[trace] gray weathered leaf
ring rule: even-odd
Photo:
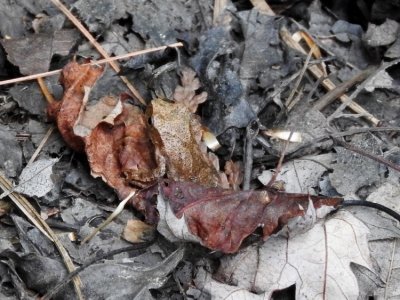
[[[207,292],[212,292],[215,299],[231,299],[232,294],[244,296],[248,299],[269,299],[274,291],[296,284],[296,299],[358,299],[359,291],[357,280],[350,266],[351,263],[355,263],[373,271],[367,239],[368,229],[364,224],[350,213],[342,210],[329,220],[319,222],[310,231],[288,238],[280,236],[272,237],[260,246],[255,245],[244,249],[235,255],[222,258],[221,265],[218,273],[220,278],[229,278],[230,283],[234,283],[235,287],[218,283],[209,276],[197,277],[196,285]],[[250,291],[257,292],[257,295],[249,292]]]
[[[16,191],[29,196],[34,196],[41,197],[45,195],[52,189],[54,184],[51,178],[52,172],[53,174],[52,168],[54,164],[59,160],[57,159],[49,159],[42,159],[35,162],[25,167],[21,174],[19,178],[19,185],[15,188],[15,192]]]

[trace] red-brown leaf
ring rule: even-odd
[[[55,120],[58,128],[65,141],[70,147],[76,151],[81,152],[84,150],[84,143],[83,138],[75,135],[73,131],[73,128],[80,113],[85,92],[83,87],[92,87],[103,72],[103,67],[85,65],[81,65],[74,61],[72,61],[64,67],[60,81],[64,88],[64,95],[61,102],[55,102],[49,105],[48,110],[49,118]]]
[[[145,114],[137,107],[130,105],[124,105],[123,115],[121,117],[125,127],[125,132],[119,152],[119,159],[123,173],[129,182],[140,187],[145,187],[155,183],[156,179],[165,173],[165,166],[160,157],[156,154],[156,150],[150,138],[149,126]]]
[[[243,240],[259,227],[263,227],[263,238],[267,238],[279,228],[287,223],[291,218],[304,215],[311,199],[316,209],[323,205],[335,207],[341,203],[342,199],[338,198],[324,198],[306,195],[285,193],[272,191],[235,191],[218,188],[206,188],[198,184],[186,182],[163,181],[160,185],[163,198],[169,202],[170,206],[177,218],[184,217],[190,232],[200,238],[203,245],[211,249],[219,250],[225,253],[233,253],[238,250]]]

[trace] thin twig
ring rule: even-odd
[[[149,246],[153,242],[143,242],[119,249],[112,250],[109,252],[104,254],[99,257],[95,257],[82,264],[81,266],[70,273],[55,286],[42,297],[41,296],[41,300],[45,300],[49,299],[53,296],[70,282],[72,278],[80,273],[90,266],[99,261],[118,254],[131,251],[144,249]]]
[[[285,103],[286,107],[289,107],[294,96],[300,84],[301,80],[302,80],[307,69],[312,55],[313,53],[313,49],[311,49],[308,54],[302,69],[300,75],[297,80],[290,94]]]
[[[289,159],[300,157],[304,154],[304,150],[313,147],[318,147],[318,144],[330,140],[332,141],[331,137],[338,138],[346,136],[350,136],[356,134],[368,132],[375,132],[396,131],[400,131],[400,127],[373,127],[371,128],[363,128],[353,129],[348,131],[329,134],[317,137],[299,146],[294,149],[288,154],[285,156]],[[313,152],[308,152],[309,155]]]
[[[349,89],[356,84],[366,79],[376,68],[372,67],[370,67],[360,72],[348,80],[337,86],[332,90],[331,90],[322,97],[317,101],[314,103],[313,108],[320,111],[330,104],[331,103],[336,99],[342,95],[347,92],[348,88]]]
[[[250,1],[255,8],[256,8],[263,14],[271,16],[275,16],[275,14],[273,10],[270,7],[265,0],[250,0]]]
[[[252,120],[247,126],[246,130],[245,149],[244,154],[245,152],[244,163],[244,173],[243,186],[243,190],[249,190],[250,188],[251,175],[253,164],[253,145],[252,145],[254,140],[257,136],[259,131],[258,121]],[[253,126],[255,125],[257,126],[254,130]]]
[[[332,136],[332,140],[337,144],[349,150],[371,159],[387,166],[399,172],[400,172],[400,165],[395,164],[392,162],[384,158],[367,152],[355,146],[348,143],[342,141],[333,137]]]
[[[126,204],[136,193],[136,191],[129,193],[129,195],[123,200],[122,200],[112,214],[101,224],[87,236],[82,240],[81,245],[89,241],[101,230],[106,226],[122,212]]]
[[[53,126],[51,126],[48,130],[38,146],[38,147],[33,154],[29,161],[27,165],[30,165],[36,158],[47,141],[54,130],[56,128]]]
[[[394,238],[393,240],[392,253],[390,261],[390,264],[386,280],[385,288],[384,293],[384,300],[386,300],[388,299],[387,294],[389,289],[388,288],[389,284],[392,274],[393,268],[394,256],[396,252],[395,249],[396,251],[397,238]]]
[[[26,216],[40,231],[54,243],[65,263],[68,272],[72,272],[76,269],[68,253],[58,238],[58,237],[43,219],[36,211],[27,199],[18,193],[13,192],[8,196],[13,202]],[[83,285],[78,275],[73,277],[73,281],[74,287],[78,297],[80,300],[84,299],[80,286]],[[5,191],[9,191],[13,189],[11,182],[5,177],[0,174],[0,187]]]
[[[141,55],[166,49],[170,47],[171,48],[181,47],[184,45],[180,42],[174,43],[169,45],[157,47],[152,48],[143,50],[136,51],[121,55],[95,61],[90,61],[92,62],[82,65],[96,65],[108,63],[115,61],[124,59]],[[0,81],[0,86],[5,85],[26,81],[33,80],[42,77],[46,77],[56,75],[62,72],[62,69],[55,70],[36,74],[7,80]]]
[[[364,88],[369,81],[380,72],[400,62],[400,58],[390,62],[382,64],[382,66],[377,69],[371,74],[369,75],[367,79],[363,81],[351,95],[351,96],[346,99],[335,111],[335,112],[330,115],[327,119],[328,123],[340,114],[344,109],[354,103],[353,102],[353,101]],[[361,113],[363,112],[356,111],[356,112]]]
[[[51,2],[67,16],[67,17],[79,30],[90,42],[96,49],[104,58],[110,58],[109,54],[103,48],[90,33],[72,13],[58,0],[51,0]],[[119,76],[122,80],[127,86],[132,93],[142,104],[146,105],[145,101],[138,91],[129,81],[125,76]],[[113,61],[109,64],[117,74],[121,71],[118,62]]]
[[[288,112],[290,112],[293,108],[298,103],[303,99],[304,86],[300,87],[299,91],[297,91],[297,95],[295,97],[288,106],[287,109]]]
[[[307,55],[307,53],[300,44],[293,39],[290,33],[287,28],[283,27],[280,32],[282,40],[290,47],[296,50],[305,55]],[[380,120],[375,117],[359,105],[357,103],[351,102],[348,107],[357,113],[361,114],[374,125],[377,126],[380,124]],[[310,65],[308,69],[315,78],[318,79],[325,76],[323,72],[317,65]],[[336,86],[328,77],[322,81],[322,85],[328,90],[332,90],[336,88]],[[338,98],[343,102],[345,102],[350,98],[344,94]]]
[[[291,138],[293,134],[293,131],[291,131],[289,135],[289,137],[285,143],[284,147],[282,151],[276,168],[275,171],[267,185],[267,187],[272,187],[275,182],[277,177],[281,171],[285,155],[286,152],[290,142]]]
[[[213,25],[216,26],[217,26],[220,20],[220,17],[222,13],[226,7],[227,3],[227,0],[216,0],[214,1],[213,12]]]
[[[43,77],[39,77],[38,79],[37,77],[37,81],[42,92],[49,105],[50,104],[55,102],[55,100],[53,96],[49,91],[46,84],[43,79]]]

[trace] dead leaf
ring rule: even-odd
[[[139,220],[129,220],[124,228],[122,235],[123,238],[129,242],[134,243],[144,242],[147,241],[153,237],[155,233],[155,229],[154,226],[149,225]]]
[[[341,198],[325,198],[300,194],[293,194],[271,191],[235,191],[218,188],[206,188],[195,183],[185,182],[163,181],[160,185],[160,194],[158,198],[157,207],[160,217],[158,229],[162,234],[173,241],[182,240],[196,241],[209,248],[227,253],[233,253],[237,251],[245,238],[251,234],[259,227],[263,227],[263,238],[267,239],[270,235],[294,218],[305,216],[311,202],[316,210],[315,215],[319,216],[320,213],[329,211],[342,202]]]
[[[340,211],[335,216],[323,221],[318,222],[312,229],[304,233],[287,238],[280,236],[272,237],[261,246],[255,245],[244,249],[235,255],[222,258],[220,268],[218,272],[218,278],[235,284],[235,288],[223,283],[226,289],[218,289],[218,294],[213,290],[214,297],[226,299],[231,289],[242,290],[248,299],[265,299],[269,299],[274,291],[296,284],[296,299],[358,299],[359,291],[357,280],[349,264],[355,263],[374,271],[370,255],[367,236],[369,232],[367,227],[350,213],[345,211]],[[207,292],[214,282],[206,280],[201,283]],[[257,291],[257,296],[249,291]]]
[[[133,184],[140,187],[145,187],[154,184],[158,177],[162,176],[165,172],[165,164],[163,159],[156,150],[150,138],[150,129],[145,115],[139,108],[132,105],[125,104],[123,113],[121,116],[121,121],[123,121],[125,128],[124,136],[119,151],[119,159],[121,166],[122,172],[128,181]]]
[[[151,102],[152,118],[153,125],[157,132],[153,132],[152,137],[153,142],[166,159],[168,176],[177,181],[190,181],[200,183],[206,186],[218,186],[220,183],[220,177],[217,171],[207,157],[202,151],[201,136],[202,134],[201,125],[196,115],[190,112],[188,108],[180,103],[172,103],[160,99],[156,99]]]
[[[120,165],[118,149],[120,149],[121,144],[124,137],[124,125],[122,124],[113,126],[106,123],[101,123],[94,128],[89,136],[85,138],[86,145],[85,148],[91,170],[92,177],[101,177],[103,181],[116,190],[120,199],[123,199],[136,189],[130,186],[122,175],[121,165]]]
[[[225,163],[225,174],[227,175],[228,181],[230,188],[234,190],[234,191],[238,191],[239,187],[243,180],[243,167],[241,162],[239,161],[234,162],[230,160]]]
[[[103,72],[103,67],[85,65],[81,65],[74,61],[72,61],[63,68],[62,75],[60,80],[64,88],[64,95],[62,100],[57,102],[51,103],[48,107],[48,114],[50,119],[56,120],[57,125],[60,132],[67,144],[76,151],[81,152],[84,150],[84,143],[83,138],[75,135],[73,128],[82,110],[85,92],[84,87],[92,87]]]
[[[11,202],[3,200],[0,200],[0,217],[4,216],[5,215],[9,214],[13,207],[12,206]]]
[[[34,196],[41,197],[47,194],[52,189],[54,184],[50,176],[53,174],[53,168],[54,164],[59,160],[57,159],[42,159],[36,161],[31,164],[27,165],[22,172],[19,178],[20,184],[15,188],[15,192],[16,191],[29,196]]]
[[[332,161],[334,161],[334,156],[330,153],[313,156],[307,156],[300,160],[292,160],[282,165],[282,168],[276,179],[285,183],[284,185],[286,192],[293,193],[309,193],[314,195],[317,193],[313,188],[318,186],[318,182],[324,172],[326,172],[332,165]],[[263,185],[267,185],[274,174],[272,170],[265,170],[258,178]]]
[[[186,67],[182,69],[181,76],[181,84],[183,85],[178,85],[175,90],[173,97],[175,101],[181,103],[187,107],[191,113],[195,113],[199,105],[207,100],[207,93],[203,92],[197,95],[196,96],[196,92],[200,87],[200,82],[195,73],[192,69]]]
[[[139,187],[146,187],[155,183],[156,179],[164,173],[165,169],[162,158],[157,157],[155,148],[150,139],[147,121],[145,115],[139,108],[127,103],[123,103],[123,108],[122,112],[115,120],[113,125],[103,122],[97,125],[85,139],[86,145],[85,149],[90,165],[93,177],[100,177],[110,186],[117,190],[121,199],[125,198],[130,192],[134,190],[129,184]]]
[[[25,75],[29,75],[48,71],[53,54],[58,54],[64,56],[68,55],[71,49],[75,44],[79,37],[78,31],[69,29],[67,30],[63,30],[57,31],[52,34],[47,34],[49,33],[31,35],[27,37],[14,39],[4,39],[0,41],[2,45],[8,53],[8,60],[12,63],[20,68],[20,72]]]
[[[90,134],[91,130],[97,126],[101,122],[113,124],[115,119],[122,111],[122,102],[115,97],[111,96],[106,96],[102,98],[95,104],[90,106],[86,106],[90,93],[90,89],[86,88],[83,104],[81,108],[81,112],[73,128],[75,134],[78,136],[84,137]]]

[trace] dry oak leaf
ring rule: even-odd
[[[147,121],[147,117],[138,107],[130,105],[125,105],[124,110],[122,117],[125,128],[125,132],[119,152],[119,160],[122,167],[122,171],[128,182],[139,187],[146,187],[155,183],[157,179],[165,174],[165,165],[164,158],[160,155],[152,142],[150,134],[151,129]],[[123,116],[126,113],[126,117]]]
[[[48,107],[48,114],[49,118],[55,120],[58,128],[66,143],[74,150],[82,153],[84,149],[84,143],[83,138],[75,135],[73,128],[81,112],[85,94],[85,87],[92,87],[103,72],[104,67],[85,65],[81,65],[74,61],[72,61],[66,65],[63,69],[60,81],[64,88],[63,100],[51,103]]]
[[[157,201],[157,208],[160,218],[158,225],[158,231],[172,241],[184,240],[191,241],[196,241],[209,248],[227,253],[233,253],[237,251],[245,238],[254,232],[258,227],[262,227],[264,240],[274,233],[286,223],[292,227],[305,227],[308,219],[314,220],[335,208],[342,202],[342,198],[327,198],[298,194],[291,194],[280,192],[272,191],[236,191],[219,188],[207,188],[201,185],[189,182],[177,182],[169,180],[164,180],[159,185],[160,191]],[[291,221],[297,221],[294,226]]]
[[[196,96],[196,92],[200,87],[200,82],[196,75],[195,71],[187,67],[182,69],[181,76],[181,84],[183,85],[178,85],[175,90],[173,97],[175,101],[181,103],[187,107],[191,113],[195,113],[199,105],[207,100],[207,93],[203,92],[197,95]]]
[[[202,128],[197,116],[190,112],[188,108],[180,103],[176,103],[168,102],[160,99],[156,99],[151,102],[150,113],[152,116],[152,124],[155,129],[152,133],[152,138],[153,142],[160,152],[165,158],[167,166],[167,173],[170,178],[179,181],[187,181],[196,182],[206,186],[217,186],[221,184],[220,175],[208,158],[203,153],[201,149],[203,146],[201,142]]]
[[[347,211],[340,211],[328,219],[317,222],[309,231],[291,237],[276,236],[272,237],[265,243],[261,245],[254,245],[243,249],[233,256],[226,256],[221,259],[221,264],[216,276],[220,282],[213,280],[209,274],[203,273],[195,279],[196,286],[206,292],[211,292],[216,299],[256,299],[270,299],[274,291],[283,289],[295,284],[296,288],[296,299],[345,299],[354,300],[359,299],[359,289],[357,279],[350,265],[354,263],[365,267],[374,272],[368,245],[368,238],[369,230],[362,222]]]
[[[90,92],[90,88],[85,87],[85,93],[83,101],[83,105],[81,107],[81,111],[76,122],[75,123],[73,128],[74,132],[77,136],[85,137],[89,135],[94,128],[100,123],[103,122],[108,123],[112,125],[116,117],[122,113],[123,106],[122,101],[118,98],[111,96],[106,96],[100,99],[96,104],[87,107],[87,102],[89,98]]]
[[[133,243],[145,242],[154,238],[155,231],[155,227],[147,224],[139,220],[128,220],[128,221],[126,225],[123,230],[122,237],[127,241]]]
[[[117,190],[120,198],[124,198],[134,189],[130,184],[139,187],[145,187],[154,184],[157,178],[164,172],[162,164],[158,165],[155,149],[150,139],[147,122],[144,114],[139,108],[128,103],[123,103],[123,108],[122,112],[115,120],[113,125],[103,122],[97,125],[85,139],[86,145],[86,152],[91,169],[92,176],[96,177],[100,177],[110,186]]]
[[[230,188],[236,191],[239,190],[239,187],[243,180],[243,167],[241,162],[239,161],[234,162],[230,160],[225,163],[225,172]]]
[[[91,171],[92,177],[101,177],[103,181],[116,190],[120,199],[127,197],[131,192],[137,190],[128,184],[122,174],[121,166],[119,160],[118,152],[124,135],[124,125],[112,125],[105,123],[101,123],[94,128],[89,136],[85,138],[86,144],[85,148]]]

